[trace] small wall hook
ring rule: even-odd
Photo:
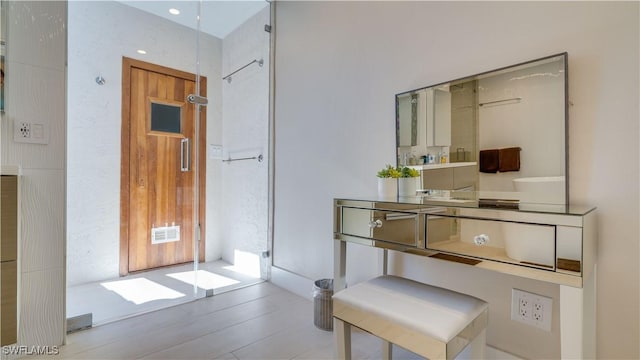
[[[105,78],[101,77],[103,76],[99,76],[95,78],[96,83],[99,85],[104,85],[106,82]]]

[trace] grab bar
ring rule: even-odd
[[[252,160],[257,159],[259,163],[263,161],[263,156],[261,153],[260,155],[252,157],[237,158],[231,159],[233,158],[229,158],[221,161],[226,162],[230,162],[246,160]]]
[[[264,63],[264,60],[262,59],[259,60],[255,59],[254,60],[245,65],[231,73],[221,79],[223,80],[227,80],[230,84],[232,80],[232,75],[233,75],[247,67],[254,63],[258,63],[259,66],[262,67]]]

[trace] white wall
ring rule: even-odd
[[[69,6],[68,83],[68,164],[67,179],[68,235],[67,284],[71,285],[118,276],[120,224],[121,104],[122,56],[129,57],[189,72],[195,73],[195,31],[114,1],[70,1]],[[207,138],[219,142],[221,130],[222,98],[220,82],[222,57],[222,40],[202,33],[200,38],[201,73],[208,78]],[[214,246],[217,242],[215,217],[209,215],[216,212],[208,205],[206,230],[207,260],[220,258],[220,251]],[[216,163],[207,160],[207,204],[213,204],[209,200],[215,189],[220,187],[221,180],[208,172],[215,174]],[[94,80],[99,74],[107,80],[101,87]],[[139,49],[146,49],[146,56],[135,52]]]
[[[278,2],[276,18],[276,152],[274,265],[312,280],[332,276],[332,198],[373,195],[376,190],[375,172],[385,164],[395,162],[394,94],[399,92],[565,51],[569,52],[569,96],[574,105],[570,109],[569,132],[570,197],[574,203],[598,205],[597,358],[640,358],[639,253],[639,101],[639,3],[627,2]],[[393,272],[483,297],[491,303],[488,342],[498,348],[526,358],[559,358],[558,315],[549,334],[508,320],[510,289],[516,287],[552,297],[557,316],[558,286],[407,256],[393,257]],[[350,284],[376,273],[377,251],[350,246]]]
[[[221,203],[216,202],[221,221],[221,236],[222,258],[231,263],[237,263],[237,251],[248,254],[254,265],[254,270],[259,271],[260,252],[267,249],[268,213],[268,179],[269,87],[269,33],[264,30],[264,26],[270,23],[270,11],[268,6],[224,38],[223,44],[223,75],[227,75],[254,60],[264,59],[263,67],[255,63],[232,76],[232,82],[223,81],[223,132],[222,141],[224,158],[252,157],[262,154],[265,160],[261,162],[254,160],[239,161],[218,165],[219,173],[222,177]],[[222,160],[215,160],[220,164]]]
[[[18,302],[18,345],[60,345],[64,337],[64,293],[65,240],[64,227],[65,217],[64,204],[65,182],[65,92],[66,2],[48,1],[44,2],[7,2],[2,9],[8,9],[7,20],[7,54],[5,68],[5,111],[1,120],[1,162],[3,166],[19,166],[23,170],[19,181],[19,199]],[[17,143],[13,141],[13,131],[16,124],[23,121],[42,123],[50,130],[48,145]]]

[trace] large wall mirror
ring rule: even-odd
[[[421,170],[422,189],[476,191],[484,198],[513,199],[522,202],[561,204],[568,204],[567,156],[567,54],[563,53],[402,93],[396,95],[397,165],[415,166]]]

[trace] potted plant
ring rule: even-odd
[[[418,185],[418,180],[420,176],[420,171],[410,167],[404,166],[397,169],[400,173],[400,177],[398,181],[398,196],[415,196]]]
[[[378,196],[382,198],[389,198],[387,197],[396,198],[397,196],[398,179],[401,175],[401,172],[396,168],[388,164],[384,168],[377,172],[378,182]]]

